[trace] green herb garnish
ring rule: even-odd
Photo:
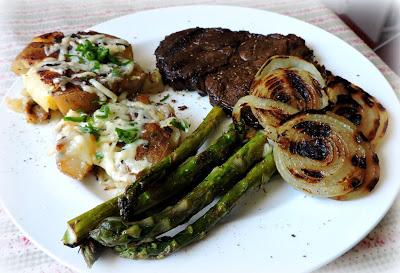
[[[118,67],[114,67],[112,70],[112,75],[115,77],[121,77],[122,73],[120,69]]]
[[[96,60],[94,60],[93,63],[92,71],[95,70],[101,69],[100,68],[100,62]]]
[[[103,104],[99,110],[99,111],[103,113],[100,115],[96,115],[96,118],[105,119],[107,119],[109,117],[110,111],[110,107],[108,105],[104,104],[104,106]]]
[[[110,54],[108,56],[108,60],[112,63],[117,65],[121,65],[121,62],[114,56]]]
[[[66,116],[63,118],[65,121],[78,122],[85,122],[87,120],[88,116],[85,114],[81,114],[81,116],[77,117],[70,116]]]
[[[162,102],[166,101],[169,97],[170,96],[168,93],[167,95],[163,97],[160,101],[161,102]]]
[[[171,125],[180,130],[187,132],[190,126],[191,125],[187,122],[183,120],[179,120],[175,118],[170,122]]]
[[[109,49],[104,47],[99,46],[99,48],[98,46],[96,50],[97,56],[97,60],[101,62],[102,64],[105,61],[110,54],[109,51]]]
[[[95,60],[96,58],[96,56],[94,52],[92,51],[87,51],[83,54],[84,56],[84,57],[90,61]]]
[[[91,41],[87,40],[86,39],[83,43],[78,45],[76,50],[80,52],[84,53],[88,51],[93,51],[95,49],[95,45],[93,45]]]
[[[100,134],[99,133],[99,128],[95,127],[94,127],[92,123],[88,121],[87,125],[81,126],[80,127],[81,132],[86,133],[88,133],[95,136],[96,140],[98,139]]]
[[[97,160],[100,160],[104,158],[104,154],[101,152],[96,152],[95,156]]]
[[[121,62],[120,65],[123,66],[127,65],[133,61],[131,60],[126,60],[125,62]]]
[[[92,103],[94,104],[103,105],[107,103],[107,100],[102,101],[104,100],[93,100]]]
[[[70,57],[75,57],[79,59],[79,63],[82,63],[80,64],[84,63],[84,59],[80,56],[72,54],[64,54],[64,57],[70,59],[72,58]]]
[[[135,141],[139,138],[139,133],[137,128],[126,129],[116,128],[115,130],[118,136],[120,142],[124,142],[125,144],[129,144]]]

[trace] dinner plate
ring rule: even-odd
[[[149,69],[155,66],[154,51],[161,40],[168,34],[191,27],[222,27],[264,34],[275,33],[293,33],[305,39],[308,46],[312,48],[319,61],[334,73],[360,86],[379,99],[389,112],[390,121],[386,137],[378,152],[381,162],[381,180],[372,194],[360,199],[344,202],[312,197],[294,189],[277,177],[257,191],[251,192],[225,220],[210,232],[207,238],[165,259],[149,261],[135,261],[119,258],[111,253],[106,253],[89,272],[193,272],[286,272],[309,272],[333,260],[359,242],[381,219],[390,207],[399,189],[398,176],[398,165],[400,108],[398,100],[389,84],[372,63],[356,50],[337,37],[302,21],[274,13],[260,10],[227,6],[185,6],[145,11],[114,19],[95,26],[90,29],[121,37],[133,43],[136,62]],[[111,193],[104,191],[90,178],[83,183],[64,176],[57,169],[52,151],[54,146],[53,128],[56,120],[46,125],[28,125],[22,116],[9,110],[3,105],[0,110],[0,120],[2,124],[0,131],[0,196],[3,205],[17,225],[39,246],[52,257],[74,269],[86,271],[86,266],[78,250],[63,246],[61,239],[66,227],[66,221],[107,199]],[[177,115],[188,119],[194,129],[211,108],[207,97],[201,97],[195,92],[176,92],[166,90],[171,96],[168,101],[175,107],[186,105],[188,109],[181,111],[177,110]],[[8,96],[18,95],[22,88],[22,82],[18,79],[9,91]],[[215,130],[215,136],[221,132],[222,127]]]

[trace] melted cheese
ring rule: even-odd
[[[144,127],[145,123],[156,123],[163,127],[170,126],[171,119],[176,119],[173,108],[167,104],[146,104],[136,101],[123,100],[119,102],[106,104],[109,110],[108,117],[104,119],[104,113],[99,109],[92,115],[91,126],[95,127],[99,133],[97,141],[94,141],[94,146],[92,146],[93,136],[87,133],[82,132],[80,128],[88,125],[88,122],[76,122],[61,120],[57,126],[56,130],[58,134],[58,142],[63,141],[67,141],[70,148],[65,150],[63,156],[74,158],[73,160],[80,160],[85,164],[89,163],[101,167],[112,181],[114,181],[114,186],[123,186],[136,180],[137,174],[142,170],[152,164],[146,159],[136,160],[136,153],[139,146],[146,144],[146,140],[140,138]],[[138,138],[131,143],[126,144],[121,147],[121,142],[116,131],[117,128],[125,130],[136,128],[138,133]],[[180,133],[178,129],[171,127],[175,139],[180,137]],[[71,110],[66,117],[79,117],[80,114]]]
[[[102,34],[89,35],[73,34],[73,35],[64,37],[59,43],[55,43],[44,48],[45,54],[48,56],[57,52],[59,57],[55,58],[49,57],[30,69],[23,77],[25,87],[35,102],[37,102],[44,110],[48,111],[49,109],[56,110],[57,106],[52,98],[53,91],[65,91],[68,83],[79,86],[84,91],[97,94],[102,101],[107,100],[109,97],[113,103],[118,98],[110,88],[117,82],[120,82],[131,74],[134,68],[134,64],[131,60],[115,57],[118,54],[125,51],[130,44],[122,39],[108,37]],[[112,56],[121,63],[99,63],[95,60],[89,60],[78,51],[78,46],[85,43],[85,41],[90,41],[94,46],[107,48]],[[49,71],[55,72],[59,75],[53,79],[53,84],[46,84],[42,81],[38,72]]]

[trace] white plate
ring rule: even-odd
[[[209,234],[208,238],[166,259],[158,261],[132,261],[119,258],[109,253],[95,264],[90,272],[207,272],[223,268],[223,272],[308,272],[331,261],[359,242],[383,217],[391,205],[399,189],[398,177],[399,125],[400,118],[399,103],[389,84],[375,67],[363,56],[353,48],[338,38],[316,27],[292,18],[265,11],[227,6],[188,6],[146,11],[118,18],[96,26],[91,29],[119,36],[133,43],[136,59],[145,67],[154,67],[155,59],[153,53],[159,42],[164,36],[179,30],[197,26],[206,27],[225,27],[234,30],[246,30],[256,33],[294,33],[304,38],[324,65],[335,73],[357,84],[378,98],[389,111],[390,122],[386,139],[379,151],[381,162],[381,180],[373,194],[359,200],[344,202],[309,197],[277,179],[265,187],[266,193],[262,190],[252,194],[220,225]],[[4,105],[0,111],[0,120],[2,124],[0,131],[0,178],[1,200],[17,225],[48,254],[72,268],[86,271],[86,266],[77,250],[62,246],[61,240],[67,220],[105,200],[107,196],[94,182],[78,183],[58,172],[53,157],[49,152],[54,145],[52,131],[53,125],[34,126],[26,124],[22,116],[7,110]],[[211,108],[206,97],[201,98],[195,93],[178,93],[176,106],[186,104],[190,109],[178,113],[191,119],[194,128]],[[21,82],[17,81],[8,94],[18,94],[21,89]]]

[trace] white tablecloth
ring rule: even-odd
[[[56,30],[62,31],[67,33],[84,29],[109,19],[143,10],[161,7],[192,4],[226,4],[250,7],[268,10],[295,17],[320,27],[339,37],[357,49],[375,64],[388,80],[398,95],[400,94],[400,80],[386,64],[331,11],[319,2],[306,0],[298,1],[267,1],[263,0],[235,1],[201,1],[191,0],[187,1],[179,0],[164,1],[160,0],[106,1],[67,1],[63,0],[55,1],[26,1],[20,0],[8,1],[0,1],[0,98],[2,98],[16,77],[10,70],[10,63],[16,55],[31,38],[36,35]],[[399,197],[393,207],[377,227],[362,241],[346,254],[324,267],[318,270],[319,273],[328,272],[367,272],[374,273],[399,272],[400,264],[399,218],[400,206]],[[52,259],[40,250],[25,237],[14,225],[0,207],[0,272],[13,272],[46,273],[55,272],[64,273],[72,271]]]

